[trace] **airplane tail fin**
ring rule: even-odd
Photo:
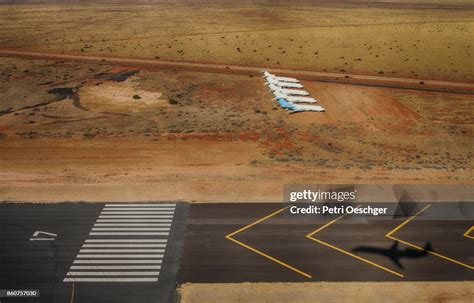
[[[431,244],[431,242],[427,242],[427,243],[424,248],[425,251],[433,251]]]
[[[395,251],[399,250],[398,249],[398,245],[400,243],[397,241],[395,241],[390,248],[390,250]]]

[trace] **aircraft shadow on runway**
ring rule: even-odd
[[[353,252],[357,254],[361,253],[374,254],[378,254],[384,256],[388,258],[399,268],[403,270],[404,266],[400,263],[400,259],[405,258],[411,259],[415,259],[429,256],[428,255],[428,251],[433,251],[432,247],[430,242],[427,242],[424,247],[424,250],[420,250],[414,249],[408,247],[403,250],[398,248],[399,241],[395,241],[388,249],[383,248],[367,246],[359,246],[352,249]]]

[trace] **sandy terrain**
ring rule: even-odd
[[[179,289],[180,303],[204,303],[224,302],[228,303],[239,302],[296,302],[300,303],[309,302],[313,303],[320,302],[380,302],[382,297],[384,302],[394,303],[399,302],[470,302],[474,294],[472,287],[473,282],[411,282],[407,283],[397,282],[386,282],[374,283],[366,282],[332,283],[272,283],[210,284],[186,284]]]
[[[262,150],[257,144],[248,142],[210,142],[205,140],[194,142],[154,142],[129,139],[125,140],[91,140],[87,141],[51,140],[2,141],[0,148],[0,200],[49,202],[60,201],[100,201],[177,200],[223,202],[281,201],[283,197],[283,185],[291,183],[377,183],[447,183],[466,182],[471,176],[468,172],[454,174],[433,169],[427,169],[415,174],[411,171],[397,169],[390,171],[378,168],[369,171],[361,169],[330,169],[294,164],[267,163],[266,157],[262,156]]]
[[[304,80],[303,84],[327,111],[323,113],[303,113],[291,115],[279,108],[263,85],[264,79],[247,74],[222,74],[180,70],[172,66],[157,71],[143,66],[108,65],[104,57],[221,64],[255,68],[264,67],[334,73],[383,77],[403,77],[418,84],[422,78],[472,84],[474,73],[471,57],[473,36],[474,7],[467,1],[414,1],[365,3],[331,2],[314,0],[291,5],[240,4],[224,5],[218,2],[192,5],[161,3],[152,5],[136,4],[0,5],[0,49],[98,56],[99,63],[5,58],[0,58],[0,200],[114,200],[271,201],[281,200],[283,184],[292,183],[472,183],[474,132],[474,95],[357,86]]]
[[[326,109],[326,113],[302,113],[290,115],[276,105],[260,78],[246,73],[222,74],[180,70],[176,65],[158,71],[142,65],[110,64],[104,57],[210,64],[233,65],[248,68],[292,69],[354,77],[400,77],[417,84],[426,79],[472,84],[474,80],[473,50],[474,32],[474,8],[472,1],[458,0],[347,1],[299,0],[297,4],[268,5],[265,1],[235,1],[191,0],[185,5],[156,0],[157,4],[32,4],[0,6],[0,50],[26,51],[72,55],[98,56],[97,62],[76,60],[70,63],[58,57],[47,60],[0,58],[0,201],[133,201],[252,202],[281,201],[285,184],[395,184],[472,184],[474,173],[474,95],[348,85],[304,80],[305,87]],[[189,284],[179,287],[180,302],[381,302],[436,302],[468,302],[474,296],[472,282],[404,283],[288,283]]]
[[[474,99],[472,95],[426,92],[303,81],[305,86],[327,111],[323,113],[303,113],[290,115],[276,106],[260,77],[177,71],[157,71],[101,65],[13,59],[2,58],[0,62],[1,94],[0,113],[0,199],[5,200],[63,201],[68,200],[105,201],[160,200],[221,201],[278,201],[282,199],[283,184],[295,183],[471,183],[474,164],[472,160]]]
[[[109,55],[90,55],[64,54],[0,49],[0,56],[8,58],[17,58],[29,60],[67,61],[88,64],[103,64],[122,67],[126,66],[131,67],[148,69],[186,71],[254,76],[261,76],[262,67],[224,64],[187,62],[183,61],[170,61],[159,59],[141,59],[122,57],[113,57]],[[382,75],[368,75],[354,74],[346,72],[327,72],[281,68],[271,68],[270,72],[283,76],[296,78],[303,80],[371,86],[377,87],[402,88],[416,90],[474,94],[474,83],[470,82],[426,79],[388,76]]]
[[[0,22],[2,29],[0,36],[0,48],[41,51],[57,53],[101,55],[181,61],[289,68],[358,74],[385,75],[402,77],[474,81],[474,66],[466,63],[472,61],[474,9],[472,3],[457,1],[418,2],[388,3],[376,4],[321,1],[310,1],[312,6],[303,2],[293,5],[239,4],[235,1],[227,5],[209,3],[192,5],[166,4],[144,5],[107,5],[103,4],[75,5],[4,5],[0,7]]]

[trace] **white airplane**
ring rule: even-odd
[[[304,86],[298,83],[291,83],[278,81],[269,77],[267,77],[267,82],[264,84],[273,84],[282,88],[304,88]]]
[[[309,92],[302,90],[291,89],[287,89],[281,88],[273,84],[269,84],[269,88],[273,91],[277,91],[283,93],[283,94],[299,96],[309,96]]]
[[[307,105],[293,104],[293,111],[294,113],[299,112],[310,111],[319,112],[323,112],[325,111],[324,107],[320,106],[311,105]]]
[[[290,102],[310,103],[316,103],[317,101],[316,99],[309,97],[293,96],[289,96],[285,94],[283,94],[277,91],[274,92],[275,97],[274,100],[279,99],[284,99]]]
[[[299,80],[295,78],[286,77],[282,77],[276,76],[272,74],[267,71],[262,71],[263,75],[267,78],[269,77],[273,78],[278,81],[286,82],[299,83]]]

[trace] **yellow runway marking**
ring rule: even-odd
[[[371,261],[360,256],[350,252],[337,247],[314,237],[313,236],[317,233],[325,229],[339,220],[345,217],[348,214],[344,214],[326,224],[307,235],[306,237],[311,240],[326,246],[340,252],[350,256],[361,261],[378,268],[388,272],[399,277],[403,278],[405,276],[404,275],[395,271],[389,269],[385,267]],[[356,207],[359,209],[360,205]]]
[[[474,267],[464,263],[448,257],[443,255],[413,244],[392,236],[393,234],[412,221],[418,216],[430,207],[432,205],[428,205],[422,209],[408,219],[388,233],[387,232],[386,237],[395,241],[399,241],[399,242],[411,247],[415,248],[419,250],[424,251],[430,254],[443,259],[471,269],[474,269]],[[465,233],[464,236],[469,237],[469,233]],[[474,226],[468,231],[469,232],[471,231]]]
[[[430,207],[431,207],[431,205],[427,205],[422,209],[398,226],[392,230],[388,233],[386,235],[387,237],[391,235],[396,232],[403,227],[413,220],[414,220],[415,216],[416,217]]]
[[[233,242],[262,256],[282,266],[308,278],[311,278],[312,276],[288,264],[269,255],[257,249],[239,241],[233,238],[233,236],[250,228],[255,225],[260,223],[284,211],[289,207],[285,207],[266,216],[240,229],[226,236],[225,238]]]
[[[474,226],[471,227],[471,228],[466,231],[466,232],[462,235],[469,238],[474,239],[474,236],[472,236],[470,235],[473,230],[474,232]]]

